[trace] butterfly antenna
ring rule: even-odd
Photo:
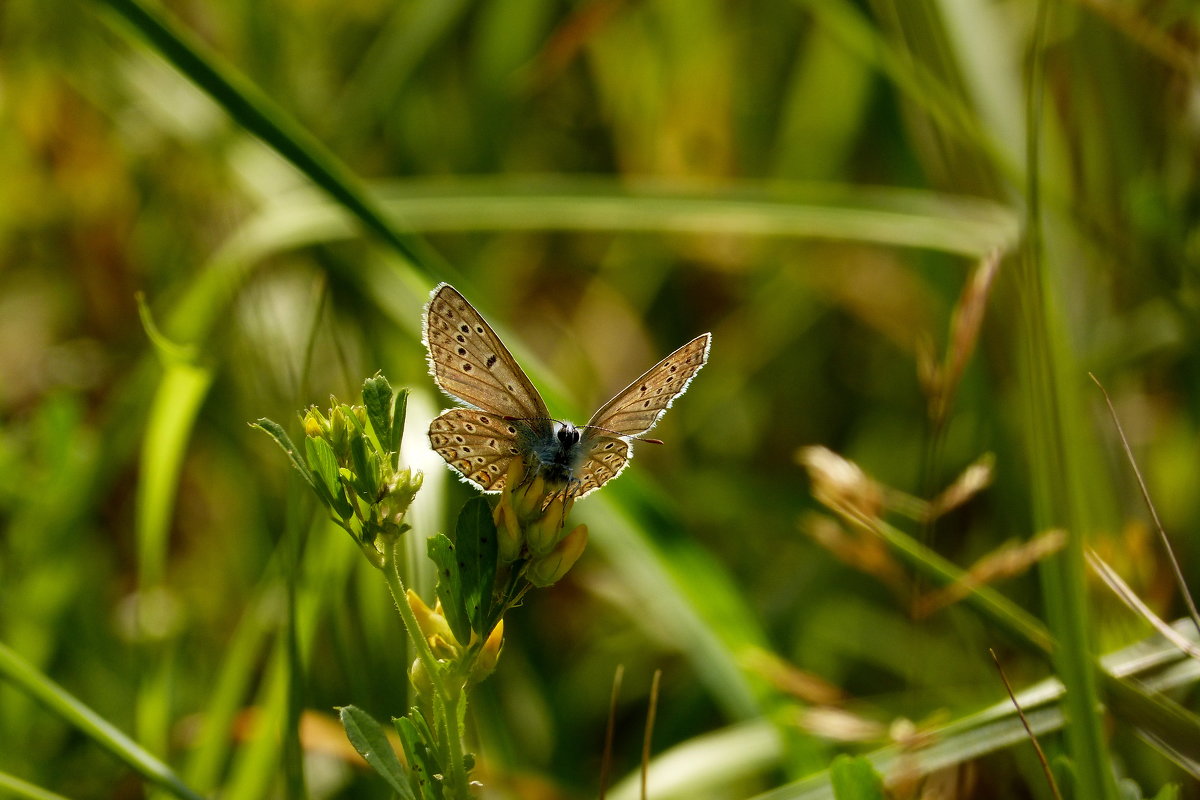
[[[543,421],[556,422],[560,424],[567,424],[563,421],[552,418],[522,418],[509,415],[504,415],[503,418],[506,421]]]
[[[614,430],[595,425],[580,425],[575,427],[579,429],[589,428],[611,434],[620,438],[626,438],[653,444],[665,444],[663,440],[647,437],[624,434]],[[564,421],[553,418],[522,418],[504,414],[503,419],[506,421],[545,421],[556,422],[563,425],[569,424]]]
[[[588,428],[602,431],[618,437],[627,438],[654,444],[664,444],[663,440],[648,437],[628,435],[604,427],[593,425],[582,425],[578,428]]]

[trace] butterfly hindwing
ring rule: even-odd
[[[663,359],[619,393],[594,414],[588,425],[602,432],[624,436],[638,436],[651,429],[673,401],[683,393],[694,376],[706,364],[711,336],[708,332],[694,339]]]
[[[597,489],[618,475],[624,469],[632,455],[632,445],[623,439],[601,434],[593,436],[585,432],[579,446],[587,448],[587,453],[576,472],[577,485],[568,489],[578,499]]]
[[[425,314],[424,334],[432,374],[442,390],[465,403],[492,413],[517,419],[544,419],[549,416],[544,401],[503,343],[483,318],[458,291],[448,284],[441,284],[433,293]]]
[[[429,430],[430,442],[436,452],[465,478],[486,491],[500,491],[503,487],[511,459],[521,457],[517,425],[495,414],[474,409],[456,408],[445,411],[432,421]]]

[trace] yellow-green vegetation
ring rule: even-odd
[[[1200,797],[1199,629],[1186,588],[1200,576],[1200,380],[1196,279],[1200,271],[1200,11],[1190,0],[953,0],[452,0],[166,3],[161,0],[9,0],[0,11],[0,793],[17,797],[508,798],[666,798]],[[648,363],[711,330],[708,365],[619,478],[577,503],[514,463],[502,494],[481,497],[427,447],[429,422],[453,403],[435,390],[421,339],[422,307],[439,281],[460,288],[502,337],[558,419],[581,420]]]

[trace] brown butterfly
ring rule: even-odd
[[[431,445],[463,478],[489,493],[502,490],[512,459],[523,459],[531,477],[540,473],[551,488],[563,488],[571,497],[582,498],[618,475],[632,456],[632,441],[649,431],[706,362],[712,335],[703,333],[659,362],[597,410],[586,425],[580,426],[552,419],[541,396],[491,327],[457,290],[445,282],[434,289],[424,317],[424,337],[432,375],[442,391],[471,407],[449,409],[435,418],[428,429]]]

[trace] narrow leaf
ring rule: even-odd
[[[444,613],[453,633],[460,643],[470,642],[471,625],[463,599],[463,590],[460,571],[454,544],[442,533],[428,539],[428,556],[437,566],[437,575],[436,594],[442,605]]]
[[[304,472],[309,478],[309,483],[321,499],[342,519],[347,519],[353,511],[343,493],[335,454],[327,441],[319,438],[307,438],[305,443],[308,466]]]
[[[388,448],[391,438],[393,391],[387,379],[381,374],[377,374],[364,382],[362,390],[362,396],[368,419],[380,448]]]
[[[349,443],[352,463],[354,468],[354,487],[358,494],[367,502],[376,502],[379,498],[379,492],[376,471],[368,454],[365,436],[361,430],[351,434]]]
[[[461,511],[456,525],[455,546],[462,590],[462,601],[472,629],[483,638],[488,633],[484,629],[491,611],[493,586],[496,574],[498,553],[497,534],[493,517],[487,501],[482,497],[476,497],[469,501]]]
[[[383,777],[402,800],[416,800],[403,766],[389,742],[381,725],[366,712],[354,706],[347,706],[338,710],[340,718],[349,740],[356,750],[378,774]]]
[[[271,436],[287,455],[292,464],[304,477],[307,482],[315,489],[315,482],[298,450],[282,426],[270,419],[262,418],[253,423],[249,423],[251,427],[259,429]]]
[[[202,795],[188,786],[164,763],[110,723],[106,719],[37,669],[14,651],[0,642],[0,678],[43,705],[51,712],[74,727],[90,740],[107,750],[125,765],[155,785],[182,800],[203,800]]]
[[[406,410],[409,390],[405,388],[396,392],[393,407],[393,416],[391,426],[391,436],[386,446],[387,450],[392,453],[392,464],[394,470],[399,468],[399,453],[403,440],[404,426],[406,418]]]
[[[1133,725],[1145,740],[1195,778],[1200,780],[1200,718],[1163,693],[1147,691],[1131,680],[1112,677],[1103,682],[1106,701],[1115,716],[1124,723]]]
[[[341,488],[335,454],[328,442],[320,438],[308,438],[305,443],[308,466],[307,473],[321,484],[325,490],[331,494],[340,493]]]
[[[400,738],[410,767],[412,779],[421,798],[442,798],[442,784],[436,776],[441,774],[428,738],[429,734],[427,726],[414,724],[413,720],[408,717],[392,719]],[[423,722],[416,710],[412,714],[419,722]]]

